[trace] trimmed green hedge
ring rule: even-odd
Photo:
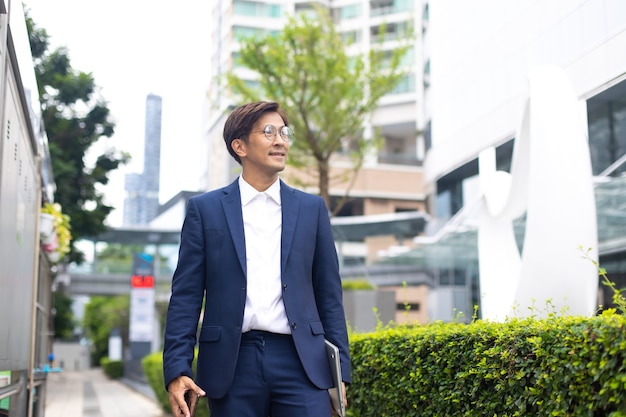
[[[146,377],[156,396],[158,401],[165,412],[171,414],[171,408],[169,403],[168,394],[164,386],[162,351],[145,356],[142,360],[142,366]],[[201,397],[195,414],[196,417],[209,417],[210,414],[206,397]],[[193,365],[194,373],[195,371],[195,359]]]
[[[357,290],[372,290],[376,287],[368,281],[364,279],[355,279],[353,280],[342,280],[342,287],[344,291]]]
[[[514,320],[504,323],[476,322],[469,324],[435,324],[424,326],[387,329],[373,334],[351,335],[353,382],[348,391],[350,415],[355,417],[462,416],[577,416],[626,416],[626,330],[624,317],[609,313],[592,318],[570,317],[554,317],[544,320]]]
[[[100,362],[101,367],[103,371],[109,378],[114,379],[118,379],[122,377],[124,372],[123,367],[123,361],[112,361],[107,357],[103,357]]]
[[[589,318],[575,317],[552,317],[544,320],[528,319],[515,319],[502,323],[475,321],[469,324],[451,323],[437,323],[421,326],[405,326],[383,329],[374,333],[350,335],[353,383],[348,387],[348,415],[352,417],[441,417],[446,416],[463,417],[561,416],[626,417],[626,318],[608,310],[603,315]],[[163,386],[161,352],[147,356],[143,361],[144,371],[164,410],[170,412],[167,394]],[[201,399],[198,417],[208,417],[207,399]]]

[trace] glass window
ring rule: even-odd
[[[447,174],[437,181],[437,196],[435,202],[435,211],[437,217],[445,216],[447,212],[450,216],[454,215],[463,207],[464,203],[463,192],[464,182],[470,180],[478,176],[478,160],[475,159]]]
[[[402,77],[396,86],[389,94],[399,94],[411,92],[415,91],[415,74],[407,74]]]
[[[497,147],[496,150],[496,169],[500,171],[510,172],[512,163],[512,158],[514,143],[514,138],[504,144]]]
[[[239,26],[233,26],[233,35],[234,39],[238,41],[247,38],[258,36],[262,36],[266,35],[265,30],[259,28],[255,28]]]
[[[606,169],[613,163],[626,153],[626,102],[622,100],[599,100],[594,103],[591,99],[588,108],[588,132],[593,174],[598,175]],[[623,165],[615,170],[612,175],[617,175],[626,172],[626,166]]]
[[[435,199],[435,217],[439,219],[449,219],[454,214],[451,212],[452,200],[452,194],[450,189],[445,189],[438,192]]]
[[[238,52],[233,52],[232,55],[232,64],[234,68],[239,68],[244,67],[244,65],[241,60],[241,54]]]
[[[391,65],[392,55],[392,51],[385,51],[383,55],[381,64],[381,68],[389,68]]]
[[[415,63],[415,49],[413,48],[409,48],[404,55],[401,60],[400,64],[403,66],[413,66]]]
[[[342,39],[342,43],[346,45],[351,45],[361,41],[361,31],[357,30],[353,31],[351,31],[345,32],[341,34]]]
[[[319,18],[317,10],[315,9],[313,5],[307,3],[303,4],[298,4],[298,2],[295,6],[295,14],[300,17],[301,16],[305,16],[308,18],[315,19]]]
[[[401,67],[410,67],[414,64],[415,58],[415,52],[413,48],[409,48],[406,52],[401,58],[399,63]],[[382,58],[381,63],[381,68],[388,68],[391,66],[392,58],[393,51],[385,51]]]
[[[394,6],[397,11],[412,11],[414,8],[415,1],[413,0],[395,0],[394,2]]]
[[[239,0],[235,0],[233,3],[234,14],[242,16],[265,17],[273,17],[277,18],[281,16],[281,6],[277,4],[273,4],[262,2]]]
[[[370,12],[372,16],[378,16],[409,11],[414,10],[414,0],[392,0],[394,1],[386,0],[382,1],[378,0],[376,1],[372,1],[370,6],[372,11]]]
[[[454,285],[457,286],[465,286],[466,284],[466,271],[463,269],[454,269],[453,271],[454,281]]]
[[[233,5],[234,15],[250,16],[254,16],[259,5],[259,3],[250,1],[234,1]]]
[[[444,286],[449,286],[451,282],[450,275],[450,273],[448,269],[440,269],[439,272],[439,285]]]
[[[394,40],[403,38],[407,36],[411,33],[411,29],[412,25],[410,22],[399,22],[397,23],[390,23],[383,26],[378,26],[372,27],[370,31],[372,42],[381,42]],[[383,33],[381,33],[381,29],[385,29]]]
[[[341,20],[345,20],[355,18],[361,16],[362,12],[361,5],[359,4],[354,4],[352,5],[348,5],[340,8],[340,16]]]

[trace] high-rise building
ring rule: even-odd
[[[125,190],[127,194],[124,203],[124,211],[123,224],[128,225],[146,225],[158,215],[159,205],[160,165],[162,99],[159,95],[149,94],[146,99],[145,133],[144,152],[144,164],[142,173],[133,173],[125,175]]]
[[[239,167],[226,151],[222,136],[223,126],[230,108],[237,104],[224,86],[219,84],[224,74],[232,71],[252,86],[258,82],[258,75],[236,63],[240,46],[239,41],[244,36],[269,34],[283,29],[289,16],[312,12],[315,6],[328,7],[335,22],[337,30],[349,46],[348,54],[367,54],[372,47],[389,49],[397,47],[399,40],[406,36],[410,29],[421,28],[423,10],[418,0],[370,0],[300,1],[294,0],[252,1],[231,0],[214,3],[212,15],[212,52],[211,85],[207,96],[210,106],[206,137],[209,144],[208,167],[205,188],[210,189],[225,185],[238,175]],[[424,210],[426,205],[422,184],[422,161],[424,154],[424,128],[422,99],[424,86],[421,42],[415,41],[403,64],[410,70],[394,90],[381,99],[379,107],[363,127],[365,132],[376,130],[384,137],[384,143],[378,154],[367,159],[350,191],[351,202],[341,211],[340,216],[369,215]],[[395,236],[379,236],[342,244],[342,260],[346,265],[370,263],[378,258],[377,252],[390,246],[402,244]],[[331,161],[331,176],[349,166],[348,155],[337,154]],[[340,198],[345,194],[346,185],[333,185],[330,190],[331,198]],[[386,29],[384,34],[379,33],[382,26]],[[289,169],[283,174],[288,180]],[[314,187],[309,192],[319,192]]]
[[[362,126],[365,137],[372,136],[375,130],[383,137],[382,147],[377,154],[368,157],[359,171],[349,192],[349,201],[336,216],[355,219],[394,218],[416,213],[426,217],[427,200],[423,180],[423,158],[429,135],[426,100],[428,95],[428,52],[424,41],[428,9],[422,0],[259,0],[253,1],[227,0],[213,3],[212,17],[211,82],[207,96],[206,142],[208,150],[205,189],[213,189],[231,182],[241,170],[226,151],[222,135],[224,123],[231,109],[239,103],[220,82],[226,73],[233,72],[251,86],[258,85],[258,75],[237,63],[242,37],[275,33],[283,29],[290,16],[314,13],[315,7],[320,6],[328,9],[338,32],[346,44],[348,54],[366,56],[374,48],[389,51],[401,45],[409,33],[415,34],[413,45],[402,61],[406,74],[393,91],[382,97],[376,110]],[[391,233],[384,235],[362,233],[357,236],[343,236],[340,230],[335,230],[343,278],[366,276],[390,290],[396,290],[398,305],[411,305],[410,313],[404,308],[396,316],[401,319],[426,321],[428,276],[415,268],[384,267],[373,270],[374,264],[391,252],[404,252],[414,245],[410,237]],[[352,166],[348,153],[337,152],[330,161],[330,177],[338,177]],[[330,184],[331,206],[345,195],[348,184]],[[299,173],[289,166],[281,176],[289,183]],[[320,192],[315,185],[304,190],[313,193]]]

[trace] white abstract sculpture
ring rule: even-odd
[[[592,315],[597,307],[598,272],[593,262],[584,258],[581,245],[592,260],[597,260],[597,219],[588,142],[581,107],[563,71],[556,66],[543,66],[530,71],[522,119],[515,141],[510,174],[495,170],[495,150],[485,150],[479,157],[479,173],[482,201],[478,235],[478,247],[482,319],[500,321],[508,317],[545,316],[551,313],[573,315]],[[515,240],[513,221],[525,213],[526,217],[523,247],[521,255]]]

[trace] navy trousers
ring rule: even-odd
[[[291,335],[283,335],[260,331],[251,331],[243,334],[233,384],[226,396],[219,399],[208,399],[212,417],[330,417],[332,412],[328,391],[317,387],[310,382],[298,357]]]

